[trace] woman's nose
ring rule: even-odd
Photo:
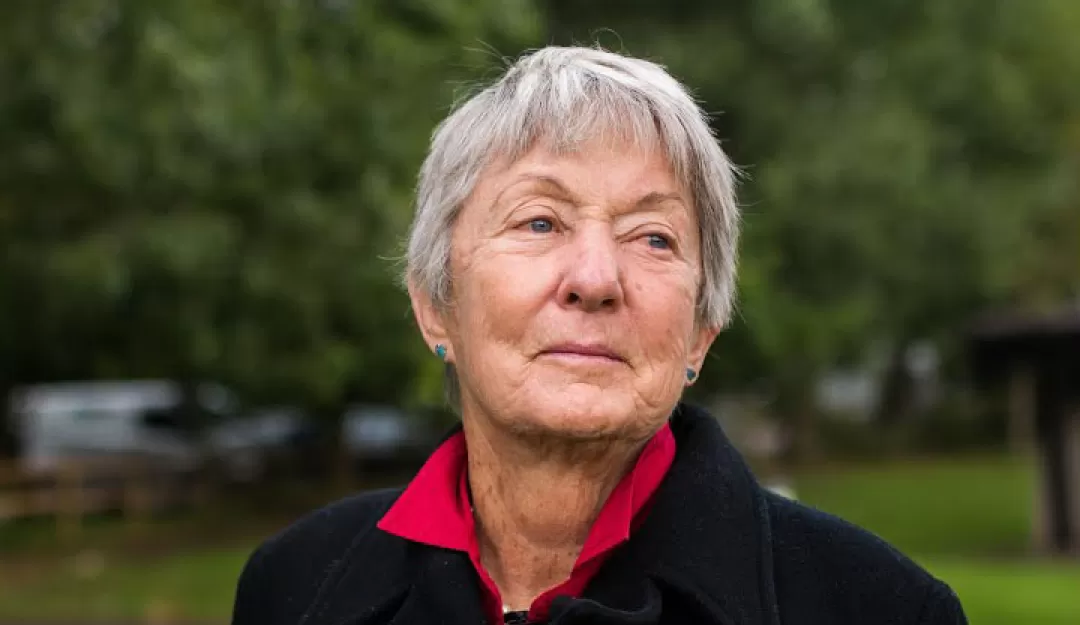
[[[575,232],[567,247],[566,271],[559,295],[562,305],[569,307],[576,307],[589,312],[609,308],[616,308],[622,304],[623,294],[617,244],[607,227],[597,225]]]

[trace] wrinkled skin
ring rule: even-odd
[[[698,370],[718,330],[698,324],[695,305],[702,278],[699,235],[691,198],[672,172],[662,152],[620,143],[592,142],[571,153],[555,155],[541,143],[514,163],[496,162],[488,167],[460,213],[454,227],[451,265],[453,306],[439,309],[418,289],[411,288],[415,313],[429,346],[446,345],[448,361],[455,363],[461,384],[463,420],[483,420],[487,426],[527,437],[585,441],[646,439],[662,425],[687,385],[686,368]],[[574,353],[584,346],[605,355]]]

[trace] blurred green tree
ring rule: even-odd
[[[495,66],[489,49],[510,57],[541,38],[542,20],[529,0],[375,0],[220,4],[197,0],[93,0],[63,5],[18,0],[0,5],[0,247],[0,392],[21,381],[63,378],[150,376],[223,378],[262,400],[299,399],[333,414],[349,397],[378,401],[435,400],[441,370],[411,330],[407,303],[383,257],[394,254],[408,218],[412,180],[432,126],[444,113],[458,85]],[[1080,6],[1070,0],[932,0],[602,1],[538,0],[550,42],[595,42],[660,60],[691,86],[716,115],[716,131],[748,175],[742,193],[746,213],[739,318],[721,339],[697,389],[766,387],[812,448],[814,382],[830,367],[863,359],[868,345],[881,345],[895,362],[913,339],[933,338],[948,354],[965,319],[981,307],[998,302],[1045,303],[1076,293],[1080,263],[1077,187],[1080,114]],[[904,413],[902,383],[885,393],[884,414]]]
[[[425,355],[390,263],[409,220],[412,181],[431,131],[461,84],[492,65],[487,46],[513,52],[534,41],[540,22],[526,0],[408,0],[226,3],[180,0],[89,0],[68,5],[16,0],[0,7],[0,291],[0,353],[4,356],[3,386],[42,378],[161,377],[222,379],[265,401],[292,398],[334,413],[346,400],[398,401],[411,391],[418,358]]]
[[[698,392],[755,385],[771,392],[778,412],[796,422],[796,442],[809,454],[814,446],[814,382],[831,367],[864,359],[869,346],[882,346],[887,360],[898,362],[915,339],[934,339],[947,356],[957,348],[962,326],[980,307],[1034,296],[1024,285],[1037,275],[1042,297],[1056,297],[1076,286],[1079,269],[1067,235],[1054,234],[1071,220],[1075,251],[1077,190],[1075,130],[1080,108],[1080,36],[1080,6],[1067,0],[1010,1],[784,0],[717,2],[693,0],[574,3],[568,0],[546,0],[548,26],[558,41],[594,41],[660,61],[694,89],[709,111],[717,111],[714,127],[747,176],[741,195],[745,210],[739,318],[718,342]],[[881,411],[886,419],[904,413],[909,396],[899,375],[887,377]],[[1047,240],[1058,241],[1058,259],[1049,262]]]

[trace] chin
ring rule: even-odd
[[[613,439],[636,438],[642,436],[648,425],[637,412],[631,399],[605,389],[586,388],[569,388],[563,393],[548,393],[544,396],[535,398],[510,427],[522,434],[583,441]]]

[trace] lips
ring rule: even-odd
[[[623,362],[624,358],[617,352],[613,349],[602,344],[588,343],[563,343],[548,348],[542,351],[541,354],[550,355],[602,359]]]

